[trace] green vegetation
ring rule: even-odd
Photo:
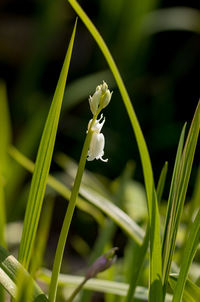
[[[93,23],[76,0],[67,0],[77,16],[53,98],[45,121],[46,104],[30,118],[31,105],[27,125],[19,141],[13,143],[12,138],[15,134],[10,116],[8,99],[4,82],[0,82],[0,302],[5,302],[9,299],[19,302],[28,301],[41,302],[45,301],[54,302],[85,302],[94,301],[92,293],[97,292],[101,293],[105,302],[129,302],[138,301],[161,302],[200,301],[199,266],[200,216],[199,200],[200,196],[200,168],[196,168],[193,178],[193,166],[195,169],[200,127],[200,101],[198,102],[190,126],[184,125],[181,132],[173,167],[163,157],[160,175],[154,166],[143,131],[135,112],[134,101],[129,95],[123,79],[107,45]],[[95,173],[95,163],[109,168],[112,158],[104,148],[109,140],[109,131],[102,129],[105,122],[103,115],[106,110],[106,124],[115,116],[121,124],[120,109],[115,99],[118,90],[126,113],[126,120],[130,121],[131,128],[136,140],[141,163],[143,178],[138,181],[136,174],[136,163],[126,159],[124,151],[115,146],[116,157],[127,161],[120,175],[113,180],[108,173]],[[198,26],[189,27],[183,16],[195,18],[195,10],[183,8],[156,10],[158,5],[157,1],[144,1],[142,8],[137,0],[129,9],[134,11],[135,18],[131,24],[128,9],[124,18],[125,26],[133,26],[132,35],[127,34],[123,48],[136,44],[132,52],[133,56],[137,56],[138,49],[144,38],[143,30],[149,23],[149,31],[162,31],[162,23],[158,17],[172,16],[172,23],[166,22],[166,26],[178,29],[173,21],[179,11],[181,25],[198,34]],[[96,44],[109,69],[79,79],[68,85],[67,78],[73,63],[73,51],[79,34],[78,29],[80,21],[84,24]],[[80,102],[88,97],[88,125],[81,129],[78,121],[72,123],[70,130],[71,136],[75,135],[76,123],[83,147],[79,151],[79,162],[74,161],[71,157],[71,148],[65,150],[57,148],[56,136],[60,133],[59,122],[65,112],[70,116],[70,109],[80,106]],[[124,8],[122,0],[113,6],[114,0],[109,2],[102,1],[101,11],[105,13],[105,5],[108,5],[106,13],[113,14],[111,26],[119,20],[120,13]],[[42,31],[47,33],[44,45],[51,39],[48,30],[54,26],[50,15],[55,8],[52,1],[44,17]],[[39,64],[33,69],[31,90],[36,84],[39,72]],[[27,85],[24,90],[19,83],[18,97],[28,98]],[[41,61],[43,54],[36,50],[31,62]],[[138,70],[140,64],[142,72],[146,53],[140,61],[132,60]],[[129,65],[131,58],[131,49],[123,51]],[[79,276],[68,267],[75,260]],[[31,160],[33,150],[37,149],[37,140],[39,144],[35,162]],[[83,271],[80,260],[88,261]],[[62,221],[58,231],[54,221]],[[129,144],[135,144],[134,138],[129,136]],[[81,230],[79,235],[69,231],[77,229]],[[21,83],[26,84],[26,80],[22,73]],[[55,18],[55,26],[59,26],[59,21]],[[150,33],[145,43],[150,43]],[[28,79],[29,70],[28,63],[26,70]],[[159,176],[157,182],[153,173]],[[124,33],[118,32],[121,39]],[[93,94],[89,98],[89,90]],[[68,202],[62,204],[61,199]],[[79,114],[85,114],[83,109]]]

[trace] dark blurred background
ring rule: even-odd
[[[199,1],[119,0],[99,1],[90,0],[79,2],[97,27],[108,46],[117,64],[130,96],[148,145],[156,180],[165,161],[169,161],[169,170],[171,174],[179,137],[184,121],[191,121],[199,96],[200,44],[200,20]],[[24,1],[0,0],[0,77],[6,83],[13,129],[13,143],[30,158],[34,159],[42,130],[59,75],[76,16],[67,1],[61,0],[28,0]],[[136,168],[135,178],[142,181],[142,172],[136,143],[121,97],[105,60],[97,45],[81,21],[79,19],[74,48],[56,143],[55,151],[62,151],[78,161],[83,143],[88,121],[91,117],[88,104],[88,95],[93,93],[96,86],[105,80],[114,92],[110,105],[105,109],[106,123],[103,130],[106,138],[105,156],[109,158],[109,164],[103,164],[99,161],[86,164],[88,169],[101,173],[112,179],[120,175],[127,161],[132,158],[137,163]],[[192,176],[194,180],[196,167]],[[57,169],[53,164],[52,169]]]

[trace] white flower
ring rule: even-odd
[[[100,105],[102,109],[106,107],[109,104],[112,94],[108,88],[108,86],[103,80],[103,84],[97,86],[96,89],[96,90],[92,97],[90,95],[89,99],[89,103],[91,111],[93,115],[97,114],[97,111],[99,108]]]
[[[97,119],[91,129],[93,132],[89,148],[87,160],[90,161],[94,160],[95,159],[99,159],[107,163],[108,159],[104,159],[102,158],[104,154],[105,139],[103,134],[101,133],[100,132],[105,122],[105,117],[101,123],[99,122],[102,120],[103,116],[103,113],[98,121]],[[88,130],[89,130],[92,120],[90,120],[88,126]]]

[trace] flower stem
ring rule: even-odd
[[[72,302],[75,297],[80,291],[84,285],[87,281],[88,279],[85,278],[75,289],[69,298],[68,298],[66,302]]]
[[[69,229],[72,219],[80,186],[85,166],[89,147],[92,135],[93,134],[92,127],[96,121],[97,115],[94,115],[86,137],[83,147],[80,159],[78,168],[70,198],[69,203],[67,210],[62,227],[57,247],[54,261],[52,274],[50,286],[49,291],[49,301],[51,302],[55,302],[57,290],[58,282],[58,277],[60,270],[64,251],[65,245],[67,238]]]
[[[80,187],[83,174],[87,157],[89,147],[93,132],[92,127],[93,126],[100,111],[99,109],[97,113],[97,114],[93,116],[93,118],[90,126],[87,133],[86,137],[81,154],[81,155],[75,179],[73,188],[72,189],[71,195],[63,223],[59,238],[54,261],[53,268],[49,290],[49,301],[51,302],[55,302],[58,284],[58,276],[60,272],[61,265],[66,242],[69,229],[72,219]]]

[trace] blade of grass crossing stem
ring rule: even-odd
[[[76,0],[68,0],[71,5],[78,15],[80,17],[99,46],[102,52],[105,57],[119,88],[120,92],[134,131],[139,150],[140,155],[143,169],[145,184],[147,196],[149,215],[150,225],[150,250],[157,252],[150,253],[150,268],[151,272],[150,277],[150,297],[151,301],[162,301],[162,285],[161,281],[162,277],[161,249],[160,238],[160,224],[156,193],[155,192],[153,174],[151,163],[148,151],[145,140],[138,121],[126,89],[117,67],[106,45],[101,36],[91,21],[79,5]]]
[[[59,79],[54,96],[47,119],[41,140],[38,152],[34,171],[29,195],[24,224],[21,242],[19,252],[19,260],[23,264],[25,268],[28,268],[35,238],[37,228],[44,195],[46,186],[47,179],[49,171],[54,147],[58,124],[64,92],[70,63],[73,45],[75,35],[76,23],[75,25],[64,62]]]
[[[31,277],[30,275],[16,259],[11,254],[10,255],[6,249],[0,246],[0,283],[4,285],[5,288],[12,297],[16,298],[16,290],[12,290],[16,288],[16,280],[18,272],[21,271],[26,280],[33,282],[33,297],[28,301],[43,302],[48,302],[48,300],[45,295],[37,284]]]
[[[200,210],[199,210],[193,223],[188,237],[183,256],[181,260],[181,264],[180,271],[175,289],[174,290],[174,294],[172,302],[177,302],[181,301],[184,289],[185,284],[187,279],[189,268],[195,255],[196,251],[197,251],[200,240]],[[200,295],[199,298],[200,300]]]
[[[141,245],[144,237],[144,232],[142,228],[138,225],[124,212],[119,208],[113,204],[113,202],[105,198],[88,188],[87,190],[83,188],[81,190],[83,197],[113,220],[121,229],[125,231],[128,236]],[[28,159],[14,147],[12,145],[9,149],[9,154],[21,165],[26,169],[32,173],[34,169],[34,163]],[[48,185],[49,185],[57,192],[62,196],[68,200],[69,200],[71,192],[66,186],[56,179],[49,174],[47,181]],[[82,205],[84,200],[78,196],[77,205],[81,210],[88,211],[88,208]]]
[[[164,284],[167,284],[167,280],[168,278],[175,246],[177,232],[179,223],[181,216],[186,194],[190,177],[194,156],[198,138],[200,127],[200,101],[199,101],[194,115],[185,144],[181,158],[178,167],[177,172],[177,176],[175,180],[175,185],[172,194],[173,205],[170,224],[169,235],[166,242],[168,252],[165,256],[164,276]]]
[[[160,204],[162,197],[165,184],[167,174],[168,166],[168,162],[165,162],[165,163],[161,171],[161,172],[158,183],[157,188],[157,196],[158,204]]]
[[[194,283],[191,280],[187,279],[185,285],[183,292],[183,302],[195,302],[200,301],[200,288]],[[178,275],[172,274],[169,277],[169,283],[172,290],[174,291],[176,287],[177,283]],[[179,302],[181,301],[180,299]]]

